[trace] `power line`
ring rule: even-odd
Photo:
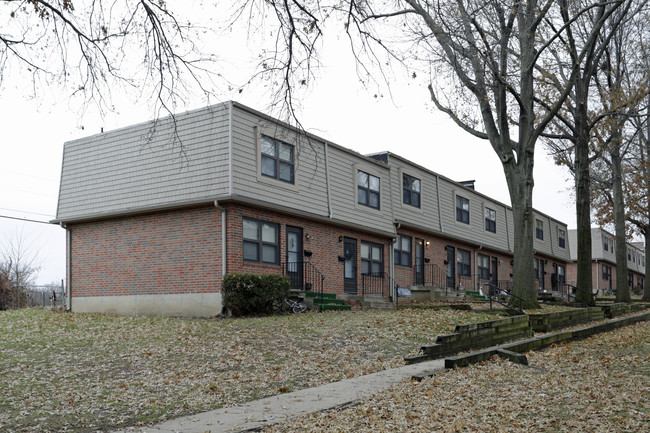
[[[21,221],[37,223],[46,224],[50,225],[50,223],[46,221],[33,220],[31,219],[15,217],[3,215],[0,215],[0,218],[3,218],[17,220]]]

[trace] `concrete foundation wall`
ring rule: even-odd
[[[211,317],[220,313],[222,309],[222,298],[221,293],[185,293],[183,294],[116,296],[105,296],[73,297],[71,308],[74,313],[110,313],[128,315],[158,315],[204,317]]]

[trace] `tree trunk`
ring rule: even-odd
[[[577,227],[577,277],[576,286],[580,289],[588,292],[592,292],[592,253],[591,230],[591,207],[589,162],[589,133],[587,103],[588,83],[583,80],[578,80],[575,85],[576,103],[575,171],[576,205]],[[586,302],[592,299],[586,294],[579,291],[576,295],[579,299]]]
[[[648,275],[648,269],[650,269],[650,220],[648,220],[648,224],[643,228],[643,238],[645,241],[645,265],[646,273],[643,278],[643,298],[642,298],[644,302],[650,302],[650,275]]]
[[[524,299],[521,306],[525,309],[533,309],[540,308],[537,299],[537,291],[535,285],[533,258],[533,238],[534,216],[532,201],[533,184],[532,167],[518,170],[519,167],[504,164],[504,169],[512,203],[514,230],[513,253],[514,257],[513,272],[513,293],[517,296]],[[520,299],[511,299],[511,306],[519,308]]]
[[[622,166],[620,154],[620,140],[615,138],[613,148],[610,152],[612,167],[612,188],[614,215],[615,229],[617,249],[616,250],[616,264],[617,268],[616,275],[616,302],[631,302],[630,294],[628,284],[627,245],[625,231],[625,212],[622,181]]]

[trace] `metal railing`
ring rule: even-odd
[[[289,276],[291,283],[291,287],[298,290],[311,291],[319,295],[320,300],[319,309],[323,302],[324,296],[324,282],[325,276],[310,262],[282,262],[282,274]]]
[[[571,302],[572,299],[574,303],[579,303],[589,307],[595,305],[595,301],[593,293],[589,291],[581,289],[574,285],[566,283],[562,284],[558,284],[558,288],[563,297],[566,296],[567,302]],[[579,297],[575,295],[583,293],[584,297]],[[585,302],[584,298],[588,298],[589,300]]]
[[[361,274],[362,296],[369,295],[379,295],[383,297],[392,298],[392,290],[396,293],[399,286],[389,274],[384,272],[378,272],[376,273],[369,273]]]
[[[520,314],[524,314],[523,309],[524,298],[514,295],[511,291],[501,288],[496,284],[491,281],[487,283],[488,291],[488,295],[490,303],[490,310],[494,309],[493,308],[493,301],[507,308]],[[516,308],[509,304],[513,303],[517,303],[518,300],[519,308]]]
[[[441,288],[447,288],[447,275],[446,271],[436,264],[426,263],[427,264],[415,265],[414,268],[414,280],[416,285],[431,286]]]

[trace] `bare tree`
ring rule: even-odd
[[[35,243],[29,240],[27,236],[22,232],[16,232],[12,235],[7,237],[0,245],[0,309],[20,308],[25,306],[26,299],[25,290],[34,285],[36,277],[40,269],[38,252],[35,248]]]
[[[409,0],[389,2],[362,0],[335,1],[299,0],[258,2],[246,1],[239,16],[277,17],[275,50],[262,63],[264,72],[281,74],[280,89],[283,105],[294,118],[293,102],[296,86],[313,79],[312,66],[318,62],[318,50],[327,20],[342,26],[350,41],[362,79],[375,73],[387,81],[391,65],[403,66],[414,78],[419,74],[428,77],[430,97],[437,108],[448,114],[460,128],[478,138],[487,140],[501,160],[512,204],[514,220],[514,293],[526,299],[525,308],[537,307],[533,260],[533,239],[534,217],[532,204],[534,155],[537,140],[564,103],[589,59],[605,22],[627,0],[615,0],[610,2],[553,0],[523,2],[519,0],[451,0],[436,2]],[[591,17],[584,44],[575,46],[573,52],[567,52],[566,45],[577,22],[584,16]],[[559,51],[567,62],[566,74],[549,75],[555,72],[543,68]],[[558,84],[557,94],[550,100],[545,98],[546,78]]]
[[[138,98],[143,95],[155,101],[156,109],[171,113],[176,103],[182,102],[194,88],[206,95],[210,93],[203,84],[212,76],[211,70],[212,58],[201,55],[194,42],[199,30],[193,23],[179,19],[167,6],[164,0],[52,0],[0,0],[0,17],[5,18],[0,33],[0,87],[19,80],[21,90],[31,83],[31,91],[37,98],[43,89],[54,85],[66,89],[70,95],[81,98],[81,107],[93,104],[102,112],[114,109],[111,100],[111,89],[118,85],[131,89]]]

